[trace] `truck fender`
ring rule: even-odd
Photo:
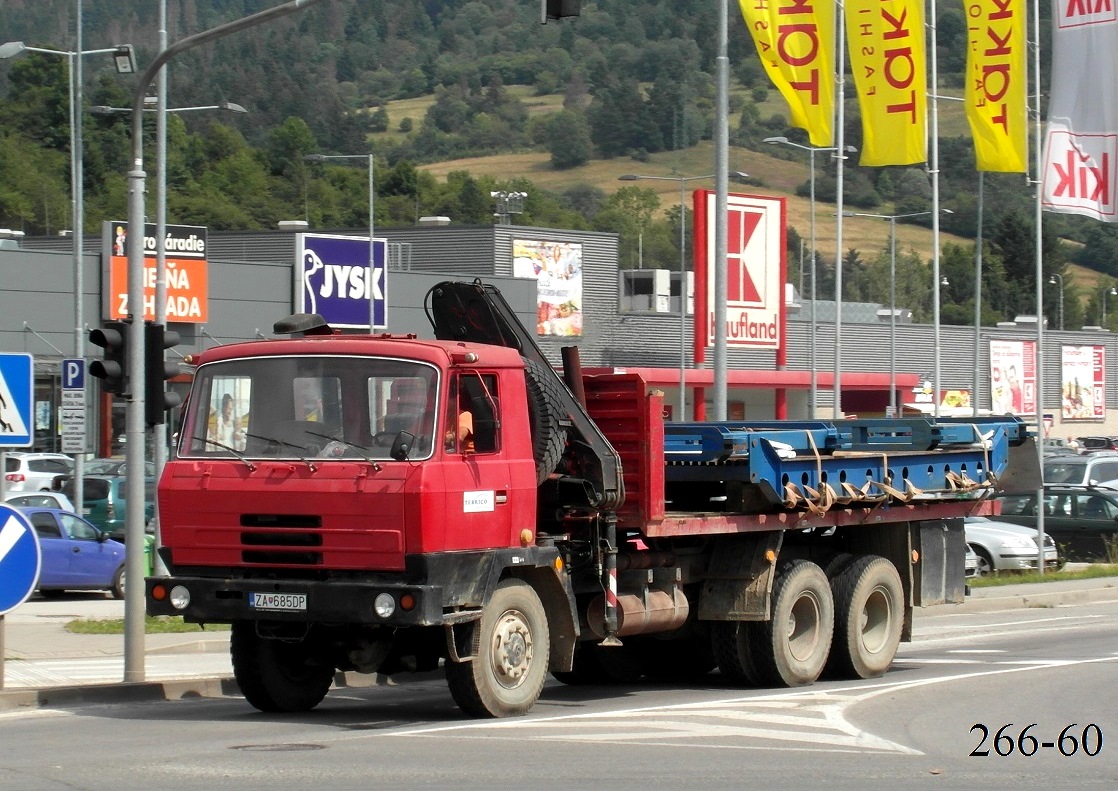
[[[776,561],[779,557],[783,539],[783,531],[765,531],[751,534],[721,536],[712,541],[707,555],[708,565],[702,585],[698,611],[698,620],[713,621],[768,621],[770,610],[770,596],[775,573]]]

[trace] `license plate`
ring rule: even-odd
[[[249,594],[249,606],[254,609],[277,611],[305,611],[307,604],[307,594],[285,593],[258,593],[254,592]]]

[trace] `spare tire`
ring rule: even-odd
[[[551,370],[528,358],[523,358],[526,368],[525,374],[527,387],[530,428],[537,474],[537,484],[542,484],[559,464],[566,442],[566,430],[563,424],[564,410],[563,404],[565,396],[562,384]]]

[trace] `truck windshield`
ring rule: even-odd
[[[423,363],[386,358],[323,355],[249,358],[217,362],[202,366],[197,370],[179,445],[179,456],[200,457],[355,459],[387,460],[394,440],[401,431],[415,436],[408,459],[426,458],[433,452],[439,369]]]

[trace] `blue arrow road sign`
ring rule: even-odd
[[[4,615],[24,602],[34,590],[37,584],[41,567],[41,553],[37,534],[25,516],[16,509],[0,503],[0,615]]]
[[[29,447],[33,445],[33,360],[31,355],[18,353],[2,353],[0,357],[0,447]]]

